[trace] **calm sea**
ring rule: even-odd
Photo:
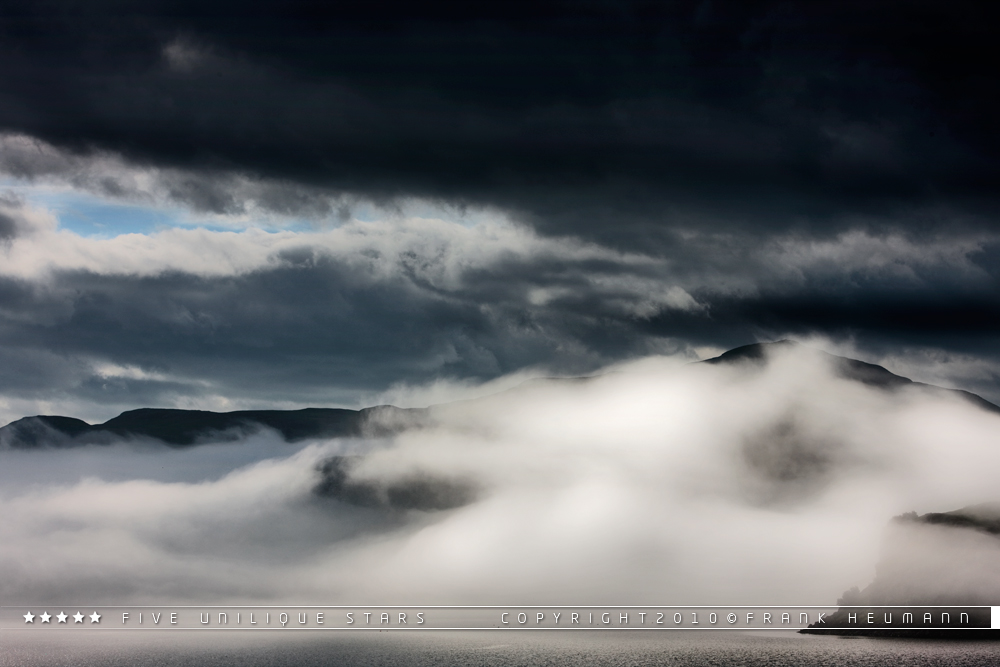
[[[858,666],[994,666],[1000,664],[1000,643],[824,637],[780,632],[759,633],[717,632],[610,632],[606,633],[445,631],[352,633],[177,632],[149,634],[107,631],[80,636],[50,636],[41,641],[36,633],[10,631],[0,636],[0,663],[3,667],[62,666],[115,667],[178,666],[303,667],[316,665],[373,667],[424,666],[538,667],[560,665],[641,666],[811,666],[847,667]]]

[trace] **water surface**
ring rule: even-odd
[[[54,667],[86,665],[94,667],[212,666],[269,667],[350,666],[367,667],[428,666],[537,667],[557,665],[726,667],[730,665],[779,667],[923,666],[985,667],[999,664],[1000,644],[990,642],[911,640],[809,636],[780,632],[558,632],[477,631],[365,632],[186,632],[152,633],[111,631],[40,638],[36,633],[8,631],[1,638],[0,667]]]

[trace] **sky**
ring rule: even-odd
[[[433,404],[516,378],[583,375],[656,354],[697,360],[746,343],[793,338],[879,364],[913,379],[967,389],[1000,402],[998,175],[998,79],[991,65],[996,19],[989,5],[965,2],[720,2],[346,3],[8,2],[0,14],[0,422],[35,414],[64,414],[97,422],[141,406],[213,409]]]

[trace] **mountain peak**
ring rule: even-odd
[[[781,340],[776,342],[751,344],[735,348],[717,357],[706,360],[702,363],[713,364],[743,364],[757,366],[763,366],[772,354],[794,350],[803,351],[825,359],[831,366],[836,374],[840,377],[880,388],[892,388],[916,384],[908,378],[897,375],[878,365],[828,353],[791,340]]]
[[[725,364],[749,362],[757,364],[765,363],[769,355],[776,351],[806,347],[797,342],[788,339],[764,343],[754,343],[734,348],[716,357],[705,360],[701,363],[712,364]]]
[[[806,351],[819,357],[824,358],[838,377],[862,383],[866,385],[885,390],[893,390],[905,387],[920,387],[935,392],[946,392],[950,395],[957,395],[983,409],[1000,414],[1000,407],[969,391],[948,389],[914,381],[906,377],[898,375],[879,365],[828,353],[791,340],[781,340],[773,342],[751,344],[735,348],[716,357],[699,362],[714,365],[741,365],[753,367],[763,367],[771,355],[792,350]]]

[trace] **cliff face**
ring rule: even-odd
[[[1000,504],[983,504],[949,512],[919,515],[910,513],[894,518],[887,528],[874,581],[862,590],[853,587],[837,603],[843,605],[994,605],[1000,603]]]

